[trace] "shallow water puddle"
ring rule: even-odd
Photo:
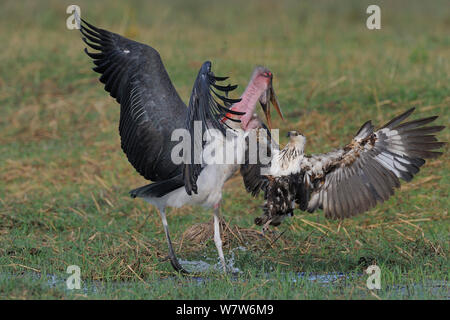
[[[205,256],[205,260],[213,262],[209,263],[205,261],[196,260],[192,261],[184,260],[179,260],[180,264],[189,272],[194,273],[202,273],[210,271],[222,271],[222,266],[218,258],[216,262],[213,258],[209,258]],[[227,270],[233,274],[238,274],[243,272],[239,268],[235,267],[235,250],[246,251],[248,250],[243,247],[239,246],[230,250],[230,253],[226,259],[226,266]]]
[[[19,275],[4,273],[0,273],[0,280],[5,279],[10,280],[22,278],[49,288],[56,288],[69,293],[83,294],[88,297],[91,295],[102,295],[109,291],[124,289],[131,291],[136,288],[137,284],[148,286],[154,286],[155,282],[175,281],[182,286],[201,286],[218,279],[214,275],[221,271],[221,264],[217,262],[208,263],[204,261],[181,261],[182,265],[191,272],[195,272],[196,275],[189,276],[182,278],[176,275],[151,281],[143,281],[139,282],[131,281],[114,281],[82,280],[80,290],[73,291],[67,288],[66,280],[68,275],[41,274],[36,272],[24,272]],[[332,289],[357,287],[364,283],[367,278],[367,274],[357,273],[346,273],[338,272],[334,273],[314,274],[302,272],[294,274],[282,273],[277,274],[268,272],[257,276],[263,280],[276,281],[280,281],[280,276],[287,282],[309,286],[309,284],[315,284],[319,286]],[[387,296],[406,299],[411,297],[418,298],[429,295],[435,295],[443,299],[450,299],[450,293],[447,281],[428,281],[423,284],[412,283],[404,285],[404,284],[383,287],[381,291],[374,292],[387,294]],[[227,259],[227,266],[230,270],[234,270],[229,275],[233,282],[242,283],[248,281],[248,277],[244,273],[234,266],[234,255],[231,255],[231,259]],[[364,297],[371,297],[368,291],[363,294]]]

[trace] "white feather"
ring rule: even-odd
[[[394,159],[389,158],[388,155],[382,153],[373,158],[378,162],[384,167],[390,171],[394,172],[394,173],[397,177],[401,177],[400,173],[395,167],[394,163]]]

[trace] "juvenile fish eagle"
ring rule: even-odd
[[[313,212],[322,208],[327,218],[338,219],[350,217],[364,212],[376,206],[377,202],[383,202],[394,194],[394,189],[400,187],[399,178],[409,182],[428,158],[435,158],[443,153],[434,150],[442,147],[445,143],[437,141],[433,134],[443,130],[445,126],[424,126],[436,120],[437,116],[404,122],[413,112],[413,108],[396,117],[375,132],[371,121],[366,122],[359,130],[351,143],[342,148],[327,153],[307,156],[304,152],[306,137],[297,131],[289,131],[289,143],[280,151],[272,149],[271,163],[267,166],[265,174],[260,173],[261,165],[242,165],[241,170],[247,191],[255,195],[262,189],[266,199],[263,216],[255,219],[256,225],[262,225],[265,231],[269,225],[278,226],[284,218],[292,215],[296,206],[303,211]]]

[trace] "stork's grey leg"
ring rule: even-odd
[[[169,256],[171,264],[176,271],[179,272],[187,274],[188,272],[182,267],[177,258],[173,249],[173,248],[170,237],[165,211],[165,209],[159,209],[159,213],[161,217],[168,245],[169,252]]]
[[[221,262],[224,272],[226,272],[226,265],[223,252],[222,246],[222,242],[220,234],[220,224],[219,213],[220,215],[219,208],[219,204],[214,205],[214,240]]]

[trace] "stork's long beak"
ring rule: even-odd
[[[265,115],[269,129],[272,129],[271,117],[270,108],[270,104],[272,104],[283,121],[284,119],[281,109],[279,105],[278,100],[272,85],[272,78],[269,85],[269,87],[259,100]]]

